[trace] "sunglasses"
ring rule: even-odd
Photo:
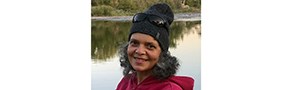
[[[162,18],[156,15],[151,14],[139,13],[138,13],[134,15],[133,18],[132,22],[135,23],[143,21],[146,19],[147,20],[154,25],[158,26],[159,27],[167,27],[165,25],[168,23]]]

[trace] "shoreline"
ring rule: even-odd
[[[176,13],[178,14],[174,14],[174,21],[201,21],[201,14],[199,13]],[[132,20],[132,16],[98,16],[96,17],[91,17],[91,20],[100,21],[130,21]]]

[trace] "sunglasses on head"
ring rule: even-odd
[[[138,13],[134,15],[133,18],[132,22],[135,23],[140,22],[146,20],[147,20],[154,25],[161,27],[165,27],[165,26],[167,22],[162,18],[156,15],[150,14],[140,13]]]

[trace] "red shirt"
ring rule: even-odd
[[[130,74],[128,75],[123,77],[123,78],[119,83],[116,90],[193,90],[194,81],[191,77],[179,76],[170,76],[169,78],[161,80],[154,78],[156,77],[150,76],[148,77],[139,84],[137,84],[137,81],[136,74]]]

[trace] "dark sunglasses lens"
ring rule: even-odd
[[[146,18],[146,15],[144,14],[136,14],[133,18],[133,22],[137,22],[142,21]]]
[[[164,23],[163,19],[157,16],[150,16],[149,18],[150,22],[155,24],[159,26],[164,26],[165,23]]]

